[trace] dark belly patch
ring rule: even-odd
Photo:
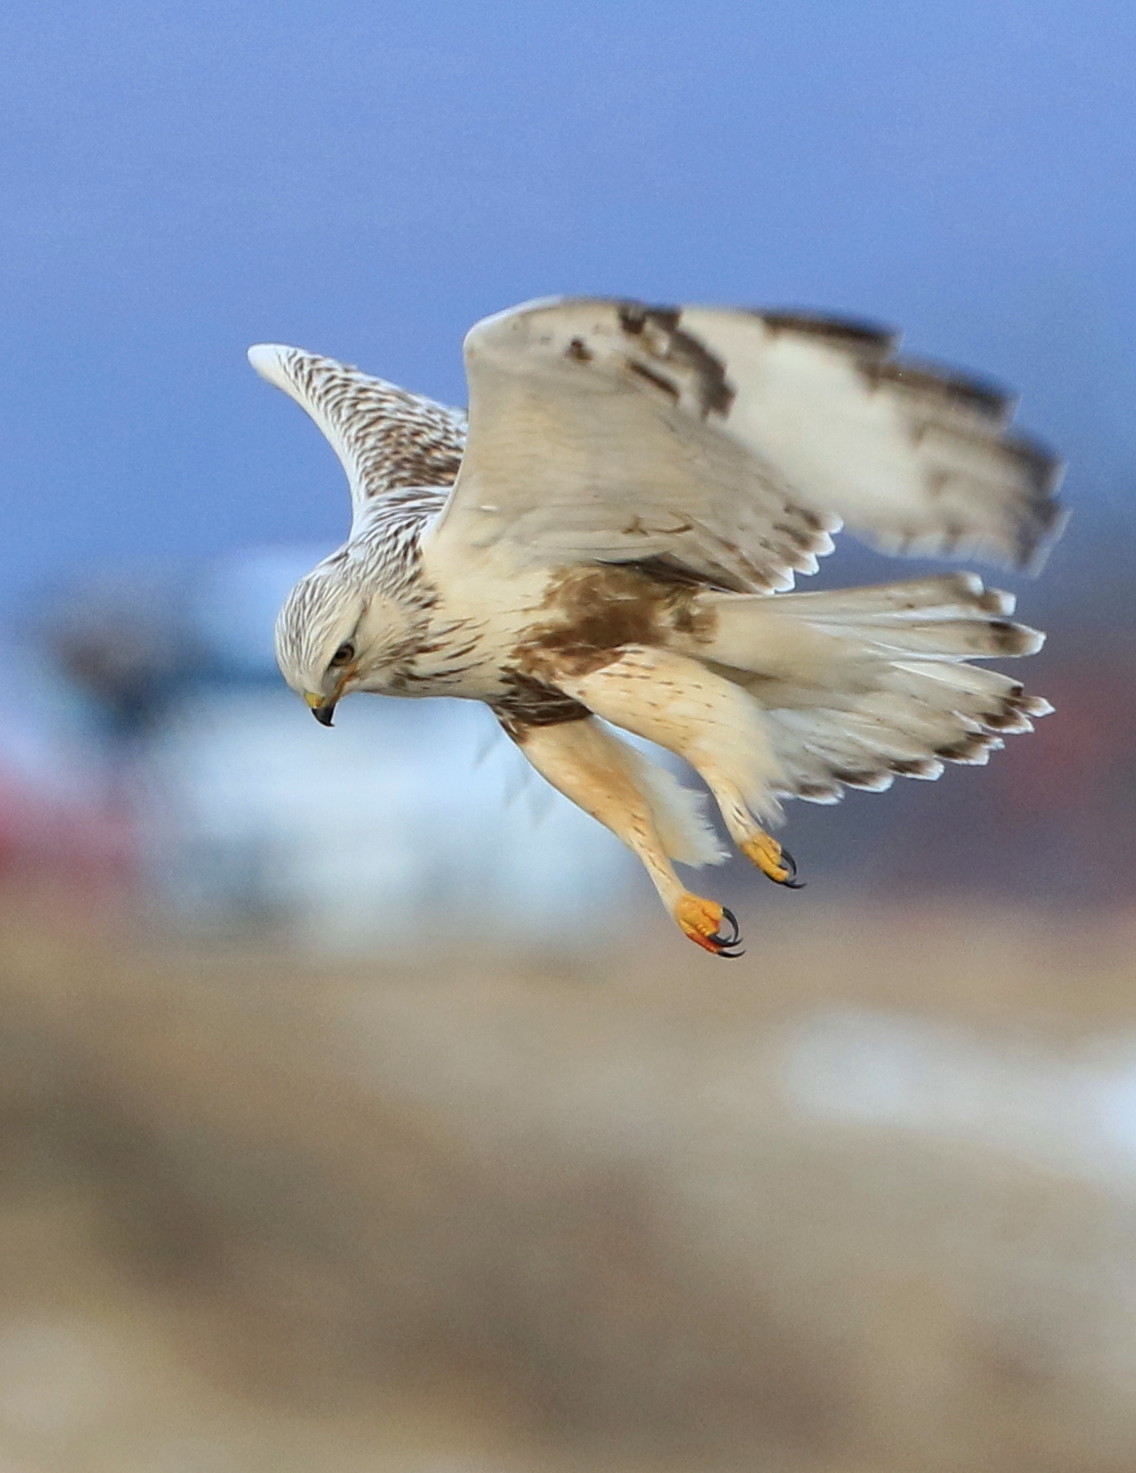
[[[592,713],[586,707],[556,688],[518,670],[509,670],[503,676],[505,691],[490,702],[491,707],[507,734],[518,744],[522,744],[528,729],[587,719]]]
[[[529,626],[512,652],[504,679],[511,684],[508,697],[492,703],[508,716],[534,726],[586,717],[588,710],[558,690],[558,679],[583,676],[614,662],[628,645],[664,645],[669,631],[696,636],[714,616],[696,609],[697,585],[681,578],[652,576],[651,570],[632,564],[592,565],[568,569],[551,580],[543,601],[543,617]]]
[[[551,682],[557,669],[576,675],[587,673],[612,661],[625,646],[661,644],[672,629],[696,634],[701,616],[694,606],[696,587],[676,579],[657,578],[635,564],[612,564],[570,568],[551,581],[544,599],[545,618],[528,626],[511,656],[516,668]]]

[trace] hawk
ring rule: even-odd
[[[470,397],[468,416],[313,352],[267,343],[249,350],[253,367],[307,410],[333,445],[349,480],[354,515],[349,539],[296,585],[277,619],[277,658],[286,681],[328,727],[338,701],[351,692],[480,699],[545,779],[622,839],[641,860],[671,916],[690,939],[717,956],[740,955],[738,925],[730,910],[687,889],[673,866],[715,863],[727,857],[702,811],[703,799],[614,733],[617,727],[679,755],[705,783],[737,848],[777,884],[795,886],[795,864],[771,833],[787,797],[833,803],[846,787],[885,790],[896,776],[936,779],[946,763],[984,763],[1006,733],[1027,731],[1050,707],[1011,678],[969,660],[1034,653],[1044,636],[1010,619],[1014,599],[962,571],[879,586],[792,593],[795,573],[813,573],[841,526],[885,552],[1029,565],[1059,528],[1058,464],[1046,450],[1009,430],[1013,401],[980,380],[896,356],[894,335],[861,322],[791,312],[650,306],[632,300],[548,299],[522,305],[476,323],[463,345]]]

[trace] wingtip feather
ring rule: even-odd
[[[296,351],[284,345],[271,343],[262,343],[251,346],[247,351],[248,360],[253,369],[265,380],[282,389],[287,389],[290,385],[284,366],[287,354]]]

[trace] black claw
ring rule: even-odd
[[[734,913],[727,908],[723,907],[723,920],[729,924],[730,930],[729,935],[718,931],[707,939],[716,947],[716,955],[732,959],[744,955],[744,949],[736,945],[740,940],[740,929],[739,924]]]
[[[794,889],[803,889],[806,882],[797,879],[798,869],[795,859],[788,850],[782,847],[780,855],[782,862],[789,871],[789,875],[785,880],[780,882],[783,888]]]
[[[733,947],[740,939],[740,927],[734,913],[727,908],[723,907],[723,920],[729,923],[732,933],[728,935],[718,932],[709,938],[714,944],[726,947]]]

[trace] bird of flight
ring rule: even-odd
[[[882,790],[898,775],[935,779],[946,762],[975,763],[1051,708],[1010,677],[968,661],[1036,652],[1043,636],[1009,619],[1014,600],[965,571],[835,591],[791,593],[795,573],[813,573],[841,526],[885,552],[1026,566],[1059,530],[1058,464],[1044,449],[1009,430],[1013,401],[981,381],[895,356],[894,336],[861,323],[795,313],[650,306],[627,300],[549,298],[481,320],[464,342],[470,401],[468,416],[318,354],[275,344],[250,349],[252,366],[306,409],[335,448],[350,483],[354,515],[349,539],[296,585],[277,619],[277,656],[285,679],[326,726],[341,698],[356,691],[483,700],[538,772],[633,849],[682,932],[715,955],[739,955],[737,922],[728,909],[687,889],[672,866],[713,864],[727,857],[695,794],[613,732],[616,726],[678,754],[706,783],[735,846],[775,883],[795,885],[794,862],[771,834],[787,797],[832,803],[846,786]]]

